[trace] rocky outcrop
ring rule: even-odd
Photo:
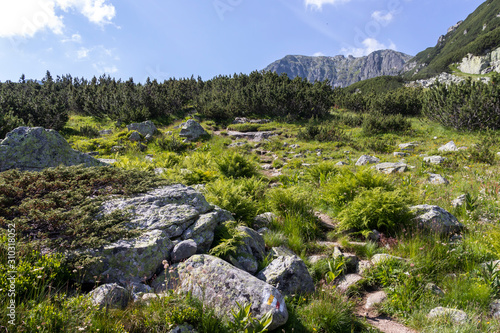
[[[205,130],[199,123],[192,119],[189,119],[187,122],[182,125],[181,130],[179,135],[185,138],[187,142],[188,141],[196,141],[202,137],[204,136],[208,136],[209,135]]]
[[[10,132],[6,135],[5,139],[0,142],[0,172],[11,169],[17,169],[25,171],[40,171],[50,167],[79,165],[82,164],[86,166],[104,166],[105,164],[90,156],[72,149],[69,144],[57,131],[38,127],[19,127]]]
[[[413,57],[393,50],[380,50],[371,53],[367,56],[356,58],[352,56],[346,57],[342,55],[331,57],[324,56],[318,57],[295,55],[289,55],[281,59],[274,62],[265,68],[264,71],[268,71],[275,72],[279,74],[286,73],[291,80],[298,76],[306,79],[311,82],[328,80],[334,87],[345,87],[360,81],[384,75],[398,75],[405,64]]]
[[[471,74],[486,74],[493,71],[500,72],[500,48],[498,48],[486,54],[487,55],[479,56],[469,54],[465,57],[462,60],[458,67],[458,69],[464,73]]]
[[[242,305],[250,303],[252,315],[260,319],[271,310],[273,320],[269,329],[272,330],[286,323],[288,314],[284,298],[278,289],[242,270],[238,269],[221,259],[208,255],[196,255],[183,262],[173,266],[172,278],[168,281],[170,289],[176,289],[182,292],[190,292],[205,304],[211,306],[218,315],[225,316],[233,310],[238,311],[237,302]]]
[[[456,217],[444,209],[438,206],[428,205],[417,205],[409,208],[418,216],[415,219],[415,221],[419,227],[426,229],[445,235],[460,232],[465,226],[459,222]]]
[[[115,199],[103,203],[101,210],[102,216],[110,214],[119,209],[130,214],[130,221],[127,225],[128,229],[139,231],[140,235],[131,239],[123,239],[99,248],[84,250],[84,254],[96,259],[92,265],[88,266],[86,276],[90,282],[96,281],[92,277],[101,277],[103,282],[119,282],[123,284],[129,281],[136,282],[151,278],[161,266],[163,260],[169,260],[171,252],[175,244],[185,240],[191,240],[196,243],[197,251],[201,253],[208,250],[214,238],[214,230],[218,224],[232,219],[231,214],[217,207],[211,206],[200,193],[189,187],[182,185],[173,185],[156,189],[146,193],[127,198]]]
[[[298,256],[280,256],[272,261],[266,268],[259,272],[258,276],[256,277],[274,286],[285,295],[304,294],[314,292],[315,289],[313,280],[309,273],[305,264]]]
[[[150,121],[144,121],[146,122],[138,123],[134,123],[127,125],[127,129],[130,131],[136,131],[140,133],[144,137],[148,135],[152,136],[153,135],[157,132],[157,129],[155,125]]]

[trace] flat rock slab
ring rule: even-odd
[[[104,166],[105,164],[90,156],[72,149],[68,142],[56,131],[39,127],[19,127],[6,134],[8,135],[0,143],[0,172],[12,169],[17,169],[23,171],[40,171],[47,168],[61,166],[59,165],[70,166],[82,164],[87,167],[96,166]]]
[[[286,323],[288,314],[284,298],[278,289],[244,271],[237,268],[219,258],[208,255],[195,255],[184,262],[173,266],[173,273],[176,277],[169,281],[169,289],[176,289],[182,292],[191,292],[195,296],[214,309],[215,313],[222,316],[226,316],[233,311],[238,311],[237,301],[241,305],[250,303],[253,316],[261,319],[267,312],[271,311],[273,320],[268,330],[272,330]]]
[[[408,170],[408,165],[404,163],[391,163],[387,162],[385,163],[381,163],[374,166],[373,168],[377,169],[376,170],[385,174],[402,173]]]
[[[338,285],[337,288],[341,291],[345,292],[350,286],[354,285],[358,282],[364,278],[361,275],[357,274],[347,274],[340,280]]]

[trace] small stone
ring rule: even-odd
[[[444,177],[438,174],[429,173],[429,177],[428,179],[429,183],[437,185],[444,185],[449,184],[449,181]]]
[[[412,143],[407,143],[401,144],[399,145],[399,149],[409,151],[413,151],[414,148],[420,144],[417,142],[410,142]]]
[[[456,324],[463,324],[467,322],[468,318],[467,314],[463,311],[455,309],[440,307],[438,307],[431,310],[428,315],[428,318],[434,318],[444,316],[448,317]]]
[[[441,297],[445,295],[444,291],[435,284],[433,283],[428,283],[425,288],[425,289],[430,291],[434,294]]]
[[[439,164],[443,163],[446,159],[446,158],[439,156],[427,156],[429,157],[424,157],[424,162],[434,164]]]
[[[383,291],[379,291],[374,293],[373,293],[368,296],[366,301],[365,308],[366,310],[370,310],[376,307],[374,306],[383,302],[387,299],[387,294]]]
[[[457,151],[458,149],[454,142],[455,141],[451,141],[437,149],[441,152],[446,152]]]
[[[339,166],[345,166],[349,164],[343,161],[341,161],[337,163],[334,165]]]
[[[93,304],[101,308],[105,308],[109,307],[113,308],[124,309],[127,307],[128,303],[131,299],[130,293],[124,288],[115,283],[105,284],[98,287],[89,293],[88,296]]]
[[[143,135],[144,136],[149,135],[147,134],[153,135],[156,133],[157,129],[155,125],[150,121],[144,121],[146,122],[138,123],[134,123],[127,125],[127,129],[130,131],[136,131]]]
[[[395,157],[404,157],[409,155],[408,153],[400,152],[394,152],[393,155]]]
[[[361,275],[357,274],[347,274],[340,280],[337,288],[341,291],[345,292],[348,288],[354,285],[358,282],[364,278]]]
[[[444,209],[438,206],[432,205],[418,205],[410,207],[410,210],[414,211],[417,216],[415,219],[415,221],[419,227],[428,229],[434,232],[440,233],[444,235],[458,233],[464,228],[464,225],[459,222],[456,217]]]
[[[368,164],[372,164],[380,162],[380,159],[377,158],[372,156],[366,155],[362,155],[357,161],[355,165],[358,166],[360,166]]]
[[[176,245],[175,246],[172,251],[171,258],[172,258],[172,262],[176,263],[187,259],[193,255],[196,254],[197,249],[197,245],[196,242],[191,239],[180,242]]]
[[[112,134],[112,130],[110,129],[106,129],[99,131],[99,135],[103,136],[110,135]]]
[[[382,163],[372,167],[374,168],[378,171],[383,173],[385,174],[402,173],[408,170],[408,168],[407,164],[403,163]]]

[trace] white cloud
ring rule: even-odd
[[[307,7],[310,6],[314,7],[319,10],[321,10],[323,5],[330,4],[345,3],[350,1],[352,0],[305,0],[305,4]]]
[[[33,37],[35,33],[41,30],[48,29],[57,34],[62,34],[64,26],[63,20],[63,16],[56,15],[56,9],[59,8],[66,12],[72,9],[84,15],[90,22],[101,25],[110,23],[116,14],[115,7],[111,4],[106,3],[107,0],[24,0],[8,1],[4,0],[0,2],[0,37]]]
[[[317,52],[313,54],[313,57],[321,57],[326,55],[321,52]]]
[[[61,41],[64,43],[69,42],[80,43],[82,42],[82,38],[80,34],[73,34],[70,38],[64,39]]]
[[[99,75],[104,74],[112,74],[118,72],[118,68],[114,65],[109,65],[102,62],[98,62],[100,63],[95,63],[94,62],[93,67]]]
[[[83,59],[88,57],[91,50],[87,48],[83,47],[77,51],[77,58],[79,59]]]
[[[343,54],[350,55],[357,57],[365,56],[375,51],[379,50],[388,49],[397,50],[396,45],[391,41],[388,47],[386,45],[373,38],[367,38],[362,42],[363,46],[359,48],[351,47],[343,47],[340,52]]]
[[[372,13],[371,17],[376,21],[382,24],[382,25],[386,25],[391,22],[394,18],[394,14],[393,12],[383,11],[376,11]]]

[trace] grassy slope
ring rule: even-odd
[[[430,47],[416,55],[412,61],[417,61],[418,64],[426,64],[427,66],[419,71],[414,77],[414,79],[426,78],[434,76],[444,71],[449,71],[448,66],[453,63],[458,62],[469,53],[476,55],[483,55],[486,50],[490,50],[499,46],[500,42],[500,20],[497,16],[500,12],[500,0],[487,0],[482,4],[472,13],[467,18],[455,31],[447,34],[445,42],[434,47]],[[412,71],[406,75],[411,76],[414,72]],[[486,29],[483,30],[483,24],[486,24]],[[468,34],[463,34],[466,29]]]
[[[480,133],[459,133],[416,118],[412,121],[412,131],[407,133],[387,134],[370,137],[364,136],[360,128],[347,126],[339,122],[330,125],[343,130],[347,138],[340,142],[317,142],[297,139],[297,134],[304,124],[272,123],[268,125],[279,129],[280,136],[260,144],[260,149],[271,152],[260,156],[254,149],[255,143],[242,140],[247,144],[229,150],[242,156],[248,161],[267,162],[281,168],[282,175],[234,179],[224,175],[220,166],[232,140],[223,136],[213,136],[208,141],[184,146],[165,135],[155,143],[149,143],[147,151],[141,152],[132,144],[121,153],[111,153],[108,148],[127,137],[118,130],[111,137],[91,139],[73,135],[77,131],[68,130],[67,138],[78,148],[88,151],[97,149],[105,157],[118,159],[116,167],[146,171],[159,167],[168,168],[162,177],[172,181],[188,184],[207,183],[205,194],[212,201],[239,214],[245,222],[250,223],[248,214],[272,209],[285,218],[283,224],[272,225],[272,231],[265,237],[267,246],[287,245],[296,250],[304,259],[313,254],[331,255],[331,249],[318,245],[317,240],[336,240],[365,260],[378,251],[410,258],[407,264],[387,264],[369,274],[365,284],[385,288],[389,293],[389,299],[382,307],[382,311],[394,316],[423,332],[492,332],[500,330],[500,323],[488,317],[488,305],[495,292],[480,272],[479,264],[495,257],[488,242],[492,224],[498,224],[495,218],[499,213],[498,197],[500,182],[498,159],[493,166],[476,162],[469,156],[471,150],[444,154],[449,159],[445,164],[437,166],[423,164],[420,154],[437,155],[437,148],[453,139],[458,146],[471,146],[482,141]],[[452,212],[468,227],[463,241],[453,244],[437,236],[401,231],[386,239],[389,248],[381,246],[349,246],[349,240],[360,240],[361,236],[345,236],[330,232],[307,229],[313,225],[304,225],[304,221],[312,222],[308,207],[325,212],[335,221],[339,212],[328,203],[338,184],[337,168],[332,165],[341,160],[349,162],[345,169],[355,172],[370,169],[355,167],[354,163],[361,154],[370,154],[388,162],[400,161],[392,153],[399,143],[417,141],[421,143],[405,160],[416,169],[404,173],[381,178],[416,204],[436,204]],[[30,319],[18,327],[23,333],[50,324],[46,331],[56,328],[62,332],[70,332],[76,327],[86,327],[86,331],[131,332],[145,332],[153,329],[167,333],[169,325],[184,320],[197,324],[213,321],[209,315],[203,316],[208,310],[174,297],[147,307],[135,305],[123,311],[95,312],[84,300],[49,297],[44,284],[36,284],[43,292],[18,308],[19,316]],[[349,299],[335,291],[331,282],[319,282],[329,270],[325,261],[321,265],[309,265],[318,282],[318,292],[305,298],[296,297],[287,301],[292,316],[284,330],[299,332],[334,331],[366,331],[360,322],[351,315],[357,293],[363,293],[363,285]],[[427,312],[436,305],[464,309],[471,319],[467,324],[457,327],[445,320],[436,322],[426,319]],[[473,201],[467,209],[454,209],[450,202],[463,193],[469,193]],[[447,296],[440,298],[424,293],[422,287],[431,281],[445,290]],[[427,183],[428,172],[443,174],[450,181],[450,185],[432,185]],[[102,125],[81,118],[70,121],[77,129],[80,124],[98,127]],[[210,131],[221,130],[212,122],[204,122],[203,126]],[[500,142],[491,147],[494,152],[500,151]],[[153,162],[144,159],[147,153],[154,156]],[[268,182],[279,184],[275,190],[268,186]],[[221,188],[232,196],[224,199]],[[160,130],[178,132],[172,126]],[[316,154],[317,148],[322,151],[321,157]],[[289,208],[282,211],[283,203]]]

